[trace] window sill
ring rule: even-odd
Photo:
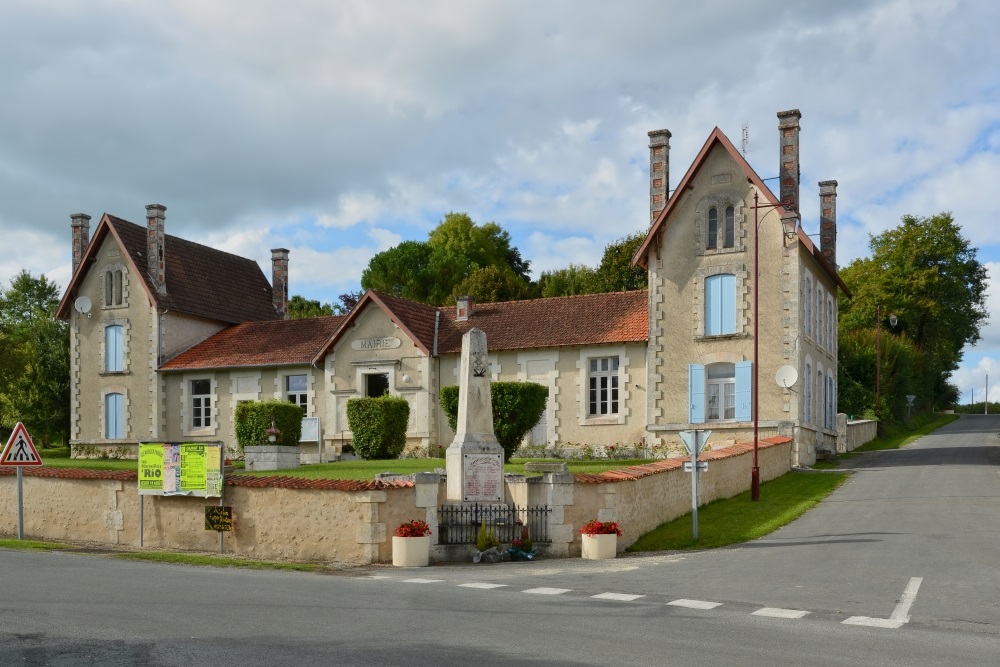
[[[719,341],[741,339],[749,338],[749,334],[736,332],[736,333],[712,335],[701,335],[695,336],[695,341],[701,342],[710,341]]]
[[[614,414],[616,415],[611,415],[595,417],[587,417],[582,424],[583,426],[604,425],[615,425],[623,423],[620,415]]]
[[[130,375],[130,371],[126,370],[121,371],[103,371],[99,372],[99,376],[102,377],[125,376]]]

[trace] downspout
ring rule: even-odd
[[[440,450],[441,445],[440,430],[440,417],[438,414],[439,407],[437,403],[439,399],[439,391],[441,383],[441,369],[440,358],[438,354],[438,340],[441,311],[437,309],[436,313],[432,354],[436,360],[437,366],[436,381],[434,394],[435,398],[435,404],[433,407],[435,414],[436,444]]]

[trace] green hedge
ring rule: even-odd
[[[544,411],[548,396],[548,388],[540,384],[529,382],[491,382],[490,387],[495,436],[504,449],[505,461],[508,461],[523,439],[538,422]],[[452,430],[457,430],[457,420],[459,397],[459,386],[445,386],[440,390],[439,403],[446,415]]]
[[[235,429],[237,441],[240,447],[270,444],[266,431],[271,428],[272,422],[280,432],[274,445],[298,446],[301,435],[301,426],[303,411],[300,406],[284,401],[273,399],[262,402],[250,401],[237,405],[235,412]]]
[[[401,454],[406,444],[406,433],[410,409],[407,401],[399,396],[384,395],[379,397],[354,398],[347,401],[347,415],[349,426],[353,435],[353,446],[356,453],[366,460],[381,459],[395,459]]]

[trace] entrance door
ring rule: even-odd
[[[365,374],[365,395],[368,397],[378,397],[389,393],[389,381],[387,373]]]

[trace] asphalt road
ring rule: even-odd
[[[0,665],[538,665],[1000,665],[1000,417],[968,416],[902,450],[870,454],[852,461],[857,473],[814,511],[768,537],[733,549],[621,558],[602,562],[566,560],[404,569],[372,567],[327,575],[211,569],[118,561],[83,555],[0,551]]]

